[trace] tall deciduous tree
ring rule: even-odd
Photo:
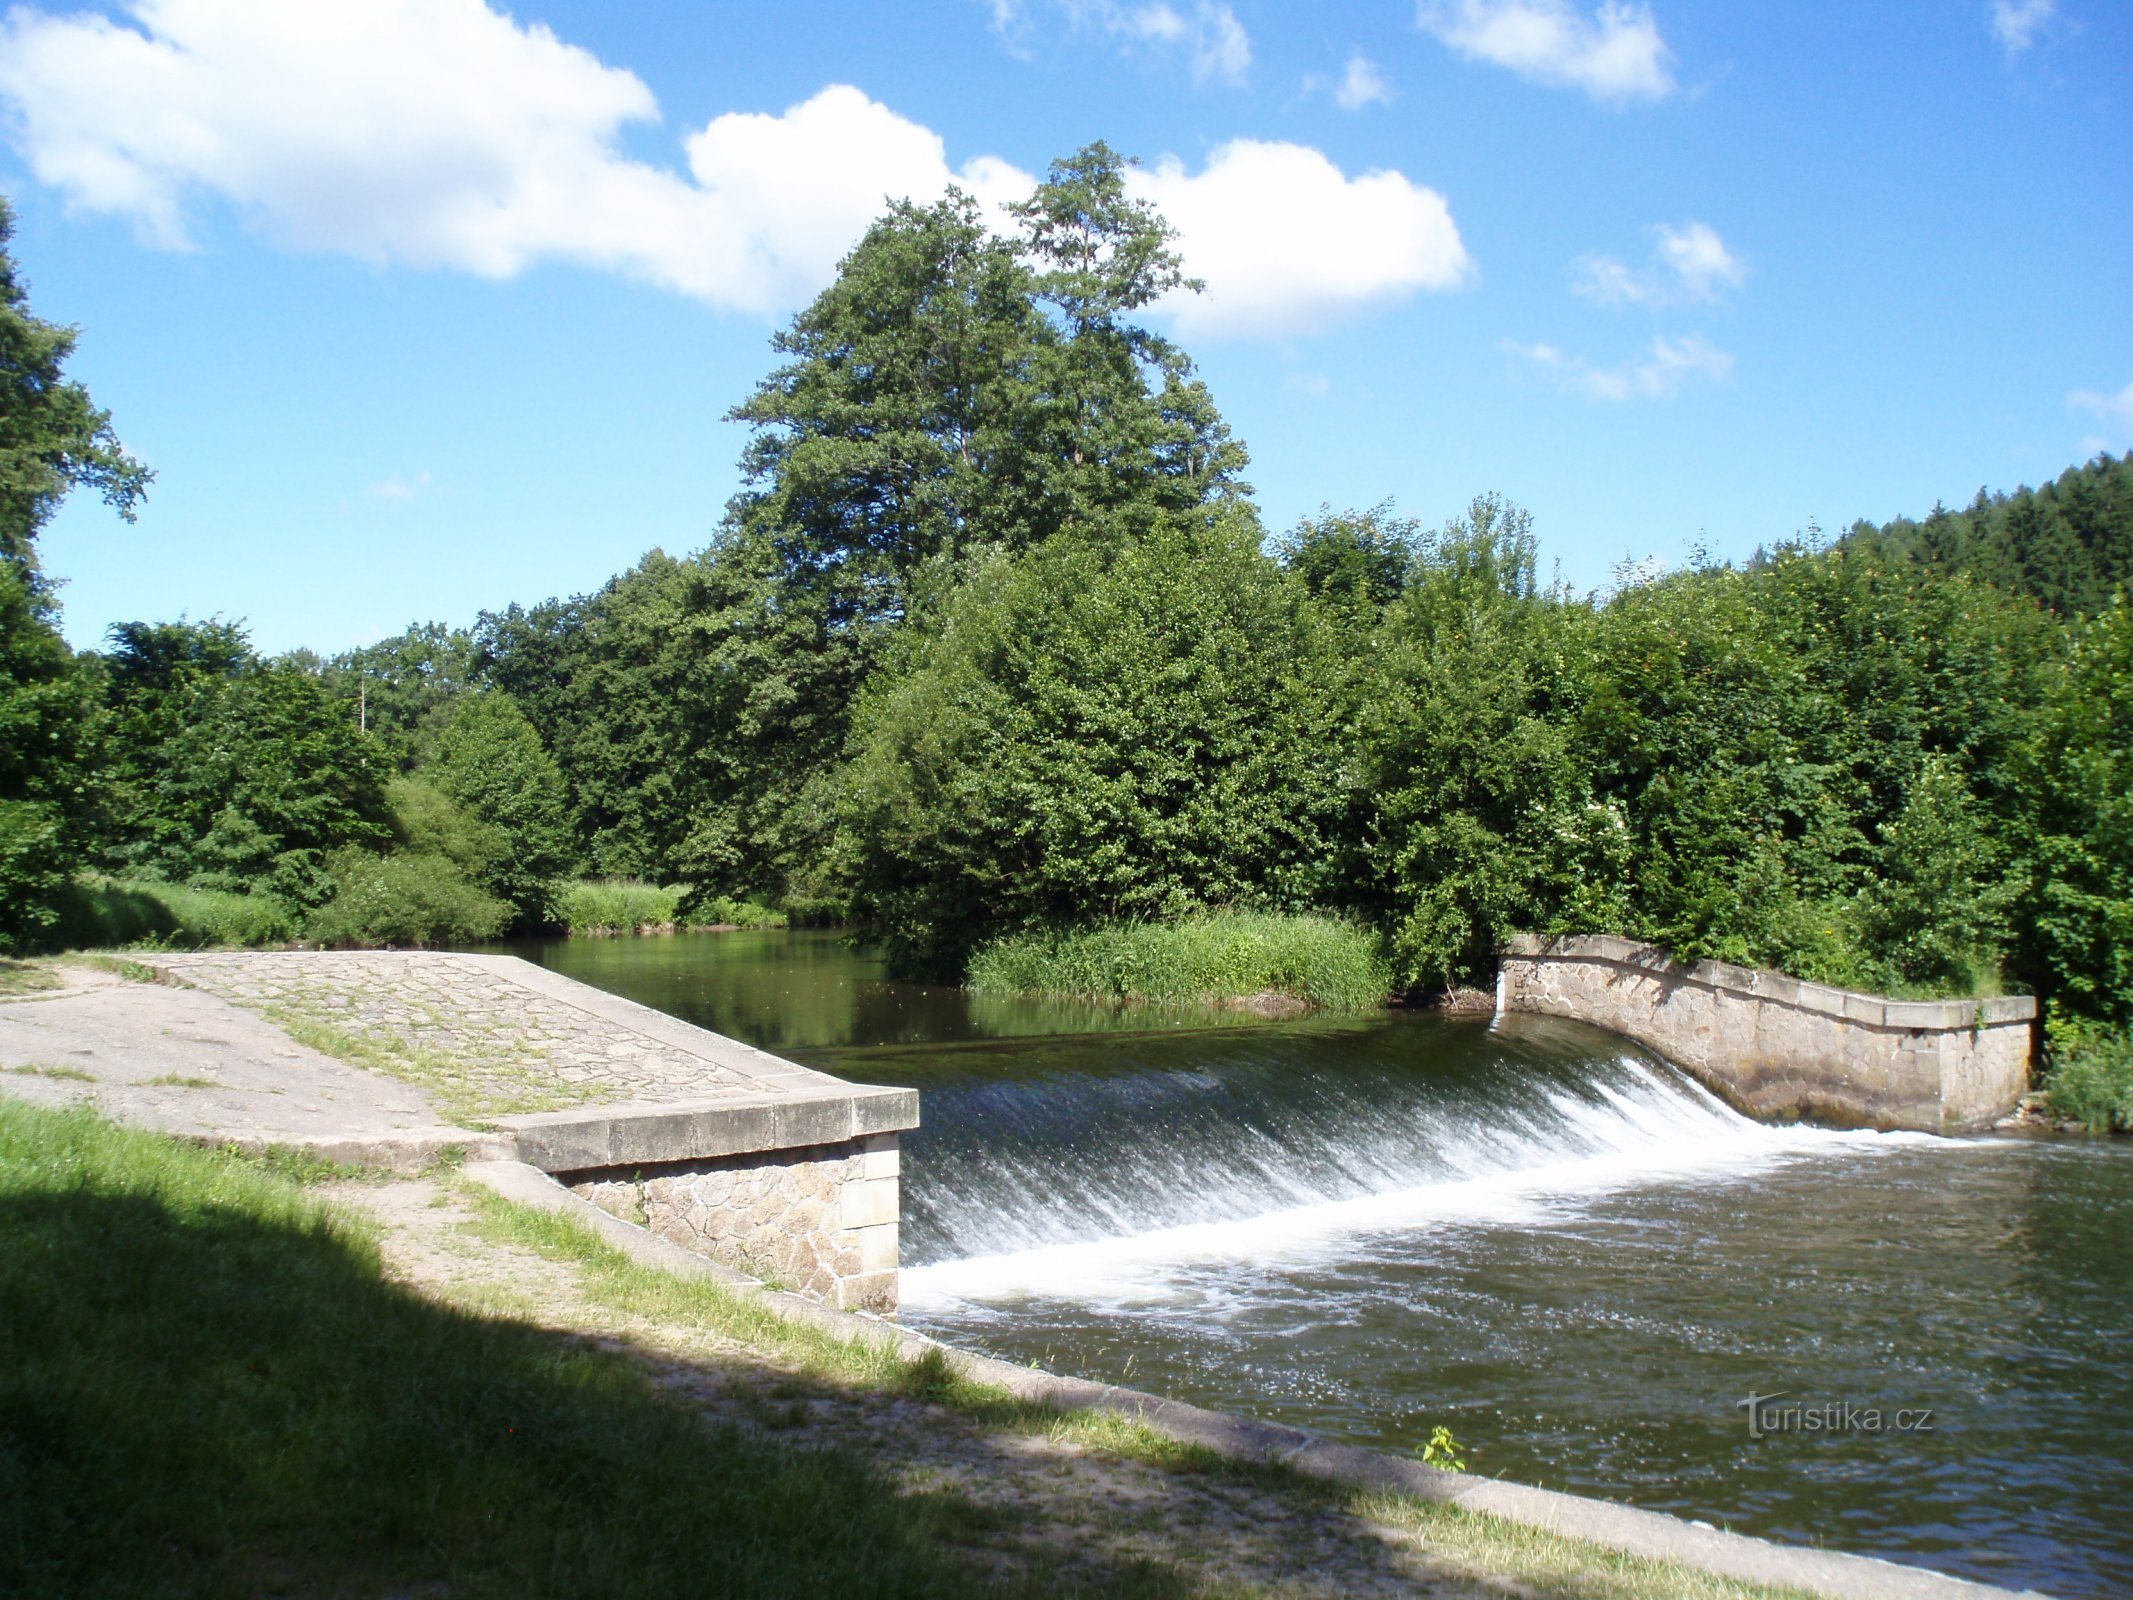
[[[0,198],[0,949],[35,945],[57,921],[61,895],[93,833],[93,786],[89,777],[95,745],[94,691],[56,629],[57,607],[38,567],[34,540],[67,493],[79,485],[97,489],[129,521],[151,474],[120,447],[106,412],[95,406],[85,387],[63,375],[76,332],[34,316],[12,253],[13,212]]]

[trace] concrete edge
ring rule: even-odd
[[[457,1159],[472,1162],[512,1161],[515,1157],[510,1141],[459,1127],[442,1126],[383,1135],[357,1136],[326,1135],[268,1138],[201,1133],[172,1135],[212,1149],[234,1148],[246,1154],[261,1155],[276,1151],[297,1151],[342,1165],[371,1168],[400,1175],[419,1175],[442,1160]]]
[[[824,1081],[795,1094],[774,1092],[672,1101],[616,1102],[493,1119],[494,1126],[514,1139],[519,1158],[547,1172],[650,1166],[744,1154],[812,1148],[916,1128],[920,1121],[916,1090]]]
[[[1056,1375],[950,1346],[871,1314],[830,1309],[684,1250],[577,1197],[546,1174],[518,1160],[468,1161],[462,1174],[508,1200],[576,1218],[641,1265],[719,1283],[787,1321],[810,1326],[844,1340],[890,1347],[910,1359],[938,1350],[961,1376],[1061,1410],[1103,1409],[1136,1419],[1166,1436],[1235,1460],[1281,1465],[1324,1481],[1412,1496],[1586,1542],[1630,1557],[1670,1561],[1720,1576],[1806,1591],[1840,1600],[2005,1600],[2015,1592],[1877,1558],[1781,1544],[1615,1503],[1433,1468],[1391,1453],[1333,1443],[1299,1429],[1241,1418],[1129,1389]],[[2034,1591],[2021,1591],[2021,1600],[2050,1600]]]
[[[2038,1013],[2035,996],[2013,995],[1961,1000],[1907,1001],[1800,980],[1771,969],[1748,969],[1717,961],[1683,964],[1660,947],[1612,935],[1514,935],[1504,943],[1503,955],[1514,958],[1592,961],[1625,967],[1673,981],[1695,983],[1718,991],[1792,1006],[1800,1010],[1884,1028],[1953,1031],[2032,1022]]]

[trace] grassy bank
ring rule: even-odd
[[[561,886],[556,897],[558,916],[565,929],[574,936],[606,936],[669,932],[683,926],[783,927],[788,923],[785,913],[763,903],[727,896],[712,896],[694,900],[687,886],[661,886],[630,879],[573,880]]]
[[[71,885],[62,906],[62,919],[56,931],[60,942],[68,948],[110,948],[139,945],[185,948],[262,945],[283,942],[297,935],[299,918],[295,909],[273,896],[190,888],[175,884],[88,875]]]
[[[1162,924],[1112,923],[1063,932],[1013,936],[983,947],[971,958],[967,985],[979,994],[1038,994],[1168,1002],[1239,1001],[1266,995],[1287,997],[1328,1011],[1359,1012],[1383,1006],[1392,986],[1392,972],[1375,934],[1341,918],[1309,914],[1218,913]]]
[[[455,1312],[383,1280],[374,1239],[272,1171],[95,1120],[0,1101],[0,1507],[0,1592],[25,1594],[448,1593],[458,1596],[549,1594],[950,1595],[976,1590],[975,1575],[938,1535],[950,1500],[898,1493],[857,1453],[783,1448],[663,1400],[637,1363],[529,1327]]]

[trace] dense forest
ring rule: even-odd
[[[63,366],[72,335],[34,318],[9,261],[0,272],[0,938],[15,949],[198,929],[247,940],[455,941],[553,925],[576,878],[672,884],[681,907],[751,903],[870,930],[908,970],[960,978],[975,948],[1006,932],[1173,920],[1212,910],[1325,911],[1376,931],[1409,993],[1484,982],[1513,931],[1609,931],[1846,985],[1911,994],[2033,989],[2051,1008],[2059,1060],[2086,1062],[2123,1123],[2133,1108],[2133,458],[2101,455],[2048,484],[1933,513],[1581,594],[1541,581],[1531,518],[1493,493],[1435,529],[1378,509],[1323,512],[1278,535],[1262,525],[1235,440],[1186,354],[1138,319],[1159,296],[1190,287],[1162,220],[1126,196],[1121,159],[1099,144],[1055,165],[1001,238],[967,197],[890,208],[774,344],[776,365],[730,414],[749,428],[741,490],[700,552],[650,555],[595,593],[505,609],[334,656],[260,657],[230,622],[125,622],[93,653],[64,645],[35,535],[65,492],[87,486],[129,515],[149,481]]]

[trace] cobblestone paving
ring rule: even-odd
[[[445,1114],[461,1122],[615,1101],[698,1099],[776,1092],[776,1086],[668,1040],[640,1032],[512,979],[490,962],[447,954],[414,952],[252,952],[159,958],[157,966],[189,984],[269,1018],[307,1045],[423,1087]]]

